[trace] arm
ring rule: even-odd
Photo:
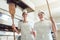
[[[32,33],[34,37],[36,37],[36,33],[33,28],[32,30],[31,34]]]
[[[16,29],[14,24],[12,24],[12,26],[13,30],[17,32],[18,33],[19,33],[17,29]]]
[[[19,33],[21,32],[21,29],[18,29]]]
[[[50,19],[52,23],[52,30],[54,33],[55,38],[56,36],[56,26],[54,21],[52,17],[50,17]]]

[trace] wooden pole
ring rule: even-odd
[[[48,1],[49,0],[46,0],[47,5],[50,17],[52,17],[50,8]],[[55,25],[55,23],[53,19],[53,18],[51,19],[52,25],[56,26]],[[53,27],[54,29],[52,30],[56,30],[56,27]],[[56,39],[56,35],[54,35],[55,37]]]
[[[46,0],[47,5],[50,17],[51,17],[51,13],[50,8],[48,1],[49,0]]]
[[[12,17],[12,29],[15,25],[14,24],[14,19]],[[15,32],[13,28],[13,35],[14,33],[13,37],[14,35],[14,40],[15,40]]]
[[[9,13],[11,14],[12,24],[12,28],[14,24],[14,20],[15,8],[15,4],[13,3],[9,3]],[[15,40],[15,32],[13,28],[13,32],[14,34],[13,37],[14,35],[14,40]]]
[[[14,15],[15,13],[15,4],[13,3],[9,3],[9,11],[11,15]]]

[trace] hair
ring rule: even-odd
[[[26,13],[24,12],[21,14],[24,15]]]
[[[44,12],[39,12],[38,15],[41,14],[45,15]]]
[[[26,12],[27,15],[27,11],[28,10],[24,9],[22,14],[23,16]]]
[[[26,12],[23,12],[22,15],[27,14]]]

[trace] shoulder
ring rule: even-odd
[[[23,23],[23,20],[20,20],[18,23],[19,25]]]
[[[51,23],[51,21],[49,20],[45,20],[46,23]]]

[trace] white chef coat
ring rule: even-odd
[[[52,26],[50,22],[46,20],[42,21],[40,21],[35,23],[34,26],[35,31],[36,29],[36,40],[54,40],[52,38],[51,31],[52,27],[51,29]]]
[[[33,40],[31,34],[31,27],[29,23],[27,22],[28,23],[19,22],[18,30],[19,29],[21,29],[21,40]]]

